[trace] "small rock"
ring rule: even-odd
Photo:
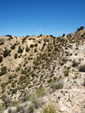
[[[62,102],[61,100],[59,103],[59,111],[62,112],[66,111],[67,108]]]

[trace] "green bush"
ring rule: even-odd
[[[22,46],[19,46],[18,51],[18,53],[22,53],[23,51],[24,50],[20,47]]]
[[[2,73],[3,72],[6,72],[7,71],[7,67],[5,66],[1,68]]]
[[[79,68],[80,73],[81,72],[85,72],[85,64],[81,66]]]
[[[14,58],[17,59],[18,55],[19,54],[15,53]]]
[[[15,44],[11,46],[11,49],[15,49],[15,48],[17,44],[16,42]]]
[[[26,46],[26,52],[29,52],[30,50],[28,46]]]
[[[65,36],[65,32],[62,36],[64,37]]]
[[[13,39],[12,35],[5,35],[9,37],[9,40]]]
[[[40,64],[40,61],[39,60],[35,60],[33,63],[33,64],[38,65]]]
[[[79,31],[84,29],[84,26],[81,26],[81,27],[77,29]]]
[[[14,88],[15,87],[15,83],[13,82],[12,81],[11,87]]]
[[[16,70],[16,72],[20,71],[20,67],[17,67]]]
[[[7,67],[5,66],[1,68],[0,76],[1,76],[7,73]]]
[[[0,64],[3,60],[3,57],[1,55],[0,58]]]
[[[6,98],[6,95],[4,93],[1,98],[4,102]]]
[[[28,35],[22,39],[22,45],[25,41],[29,36],[30,35]]]
[[[68,69],[64,71],[64,75],[67,76],[69,76],[69,70]]]
[[[36,49],[35,47],[34,52],[37,52],[37,48]]]
[[[10,54],[11,50],[5,49],[3,53],[3,56],[6,57]]]
[[[79,63],[74,60],[73,59],[72,66],[74,67],[78,66]]]

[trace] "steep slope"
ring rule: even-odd
[[[1,112],[7,113],[11,112],[12,113],[41,113],[41,112],[45,113],[44,108],[44,107],[48,107],[48,103],[54,104],[53,105],[53,109],[55,109],[55,112],[58,113],[62,112],[69,113],[84,113],[85,107],[85,54],[85,32],[83,27],[79,28],[77,31],[66,36],[57,37],[44,35],[27,37],[13,37],[9,35],[7,36],[1,36],[0,39],[0,66],[1,70],[0,75],[0,100]]]

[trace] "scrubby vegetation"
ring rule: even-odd
[[[3,56],[6,57],[10,54],[11,50],[5,49],[3,53]]]
[[[20,47],[22,46],[19,46],[18,51],[18,53],[22,53],[23,51],[24,50]]]
[[[80,73],[81,72],[85,72],[85,65],[81,65],[79,68]]]
[[[72,89],[77,88],[83,89],[85,85],[85,81],[83,77],[84,76],[85,68],[84,61],[85,63],[85,59],[84,46],[85,48],[84,40],[84,36],[83,27],[81,27],[75,33],[67,35],[66,37],[64,33],[62,37],[56,37],[52,35],[46,35],[34,36],[28,37],[30,36],[22,37],[11,37],[9,42],[9,37],[7,37],[6,41],[2,40],[5,43],[2,45],[0,45],[0,77],[0,92],[1,90],[0,96],[3,104],[4,110],[8,107],[10,107],[14,106],[17,112],[22,113],[20,112],[26,113],[24,112],[31,113],[37,112],[40,110],[39,112],[43,113],[54,113],[61,110],[57,109],[58,105],[60,101],[65,100],[65,102],[69,101],[71,99],[67,98],[70,93],[74,93]],[[52,101],[54,103],[58,103],[58,104],[52,105],[54,104],[48,104],[48,100]],[[77,101],[77,96],[73,95],[76,99]],[[45,104],[47,100],[47,104],[45,106]],[[10,113],[11,111],[11,107],[9,111]],[[79,94],[78,92],[74,94]],[[64,104],[66,103],[61,102]],[[67,107],[68,104],[65,106]],[[84,72],[82,73],[79,72]]]
[[[51,105],[46,105],[43,109],[41,113],[56,113],[56,109],[55,106],[50,104]]]
[[[7,73],[7,67],[5,66],[1,68],[0,76],[1,76]]]

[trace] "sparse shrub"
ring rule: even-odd
[[[64,37],[65,36],[65,32],[62,36]]]
[[[4,102],[6,98],[6,95],[4,93],[1,98]]]
[[[18,55],[19,54],[15,53],[14,58],[17,59]]]
[[[7,73],[7,67],[5,66],[1,68],[0,76],[1,76]]]
[[[62,60],[61,65],[61,66],[65,64],[68,60],[68,59],[64,57]]]
[[[6,72],[7,71],[7,67],[5,66],[1,68],[2,73],[3,72]]]
[[[55,46],[54,51],[58,51],[59,50],[57,46],[56,48]]]
[[[17,44],[18,43],[16,43],[12,45],[11,48],[12,50],[15,49],[15,48]]]
[[[68,69],[64,71],[64,76],[69,76],[69,70]]]
[[[51,35],[50,36],[50,37],[55,38],[55,36]]]
[[[11,50],[5,49],[3,53],[3,56],[6,57],[10,54]]]
[[[41,54],[40,55],[41,60],[48,60],[47,54],[45,53]]]
[[[34,113],[34,105],[32,104],[30,105],[29,105],[28,109],[28,113]]]
[[[55,106],[50,104],[50,105],[45,106],[43,110],[42,109],[41,113],[56,113],[56,107]]]
[[[3,90],[6,86],[6,83],[2,83],[1,86]]]
[[[32,77],[36,76],[36,74],[32,72],[31,71],[31,75]]]
[[[36,49],[35,47],[34,52],[37,52],[37,48]]]
[[[19,80],[22,81],[24,80],[24,76],[20,76]]]
[[[22,45],[25,41],[28,37],[29,37],[28,35],[22,39]]]
[[[40,64],[40,61],[39,60],[35,60],[33,63],[33,64],[38,65]]]
[[[20,47],[22,46],[19,46],[18,51],[18,53],[22,53],[23,51],[24,50]]]
[[[30,37],[28,36],[30,35],[26,35],[26,38]]]
[[[50,78],[46,81],[49,83],[52,82],[52,78]]]
[[[26,50],[25,48],[26,52],[27,52],[31,51],[30,50],[28,46],[26,46]]]
[[[9,37],[9,40],[13,39],[12,35],[5,35]]]
[[[16,101],[11,101],[11,106],[15,106],[16,107],[20,104],[19,101],[18,101],[14,100]]]
[[[54,91],[60,89],[62,89],[64,84],[63,80],[59,80],[59,81],[56,82],[58,83],[53,83],[51,86],[51,87],[53,90]]]
[[[20,71],[20,67],[17,67],[16,70],[16,72]]]
[[[81,26],[81,27],[77,29],[79,31],[84,29],[84,26]]]
[[[85,72],[85,63],[83,66],[82,64],[79,68],[80,73],[81,72]]]
[[[17,88],[15,89],[11,89],[12,93],[13,94],[17,92]]]
[[[42,34],[40,34],[40,37],[42,37]]]
[[[79,63],[74,60],[73,59],[72,66],[74,67],[78,66]]]
[[[8,78],[10,80],[17,77],[17,75],[15,74],[13,75],[9,75]]]
[[[42,47],[41,50],[42,52],[45,46],[46,46],[46,42],[44,42]]]
[[[57,79],[58,78],[54,76],[53,79],[53,81],[56,81]]]
[[[42,87],[44,86],[40,86],[37,90],[36,88],[36,93],[38,97],[41,97],[45,95],[46,93],[44,88]]]
[[[14,88],[15,87],[15,83],[13,82],[12,81],[11,87]]]
[[[26,75],[28,71],[26,70],[21,70],[21,74],[22,74]]]
[[[0,64],[3,60],[3,57],[1,55],[0,58]]]
[[[35,46],[32,44],[30,44],[30,48],[33,48]]]
[[[43,44],[44,48],[46,45],[45,41]]]

